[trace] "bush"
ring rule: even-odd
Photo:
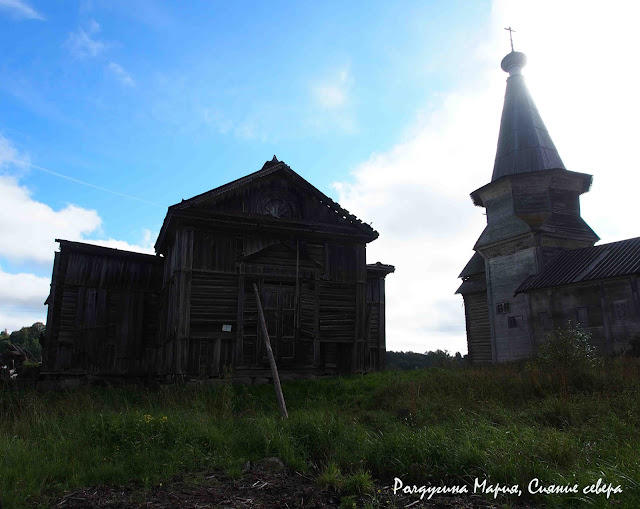
[[[629,343],[629,347],[626,352],[625,352],[627,356],[634,357],[640,357],[640,334],[634,337]]]
[[[602,364],[602,359],[597,356],[595,348],[590,344],[591,334],[581,329],[569,321],[566,326],[557,328],[553,333],[547,335],[547,340],[539,348],[536,363],[542,372],[559,384],[561,391],[566,391],[570,387],[581,389],[588,388],[593,381],[598,369]]]

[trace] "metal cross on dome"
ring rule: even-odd
[[[514,30],[509,26],[508,28],[503,28],[511,33],[509,34],[510,38],[511,47],[512,53],[514,50],[512,37],[512,33],[516,31]]]

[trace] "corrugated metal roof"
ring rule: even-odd
[[[519,72],[508,77],[492,179],[492,182],[504,176],[550,169],[566,169],[539,113],[527,89],[523,76]]]
[[[516,291],[516,294],[530,290],[581,282],[635,274],[640,274],[640,237],[617,242],[563,252],[542,272],[525,280]]]

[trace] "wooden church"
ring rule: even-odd
[[[270,376],[253,285],[258,286],[273,351],[283,377],[362,372],[384,368],[385,352],[385,276],[395,270],[392,265],[366,263],[366,244],[376,239],[379,233],[338,205],[275,157],[257,172],[169,207],[155,246],[156,256],[141,254],[63,240],[55,257],[48,308],[42,372],[47,376],[80,375],[147,377],[177,376],[199,378],[230,376],[250,382]]]
[[[463,281],[457,292],[463,296],[469,356],[473,362],[503,362],[531,357],[550,332],[570,320],[591,333],[593,344],[603,354],[621,353],[628,348],[631,340],[640,339],[640,297],[638,291],[638,278],[640,274],[640,238],[596,246],[599,238],[580,215],[580,196],[591,188],[592,176],[566,169],[527,89],[521,71],[527,60],[523,53],[512,51],[502,60],[501,68],[509,73],[491,182],[471,193],[472,203],[486,209],[487,225],[474,246],[475,253],[459,275]]]

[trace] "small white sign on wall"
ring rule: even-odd
[[[225,332],[231,332],[232,330],[232,325],[230,324],[223,324],[222,327],[222,331]]]

